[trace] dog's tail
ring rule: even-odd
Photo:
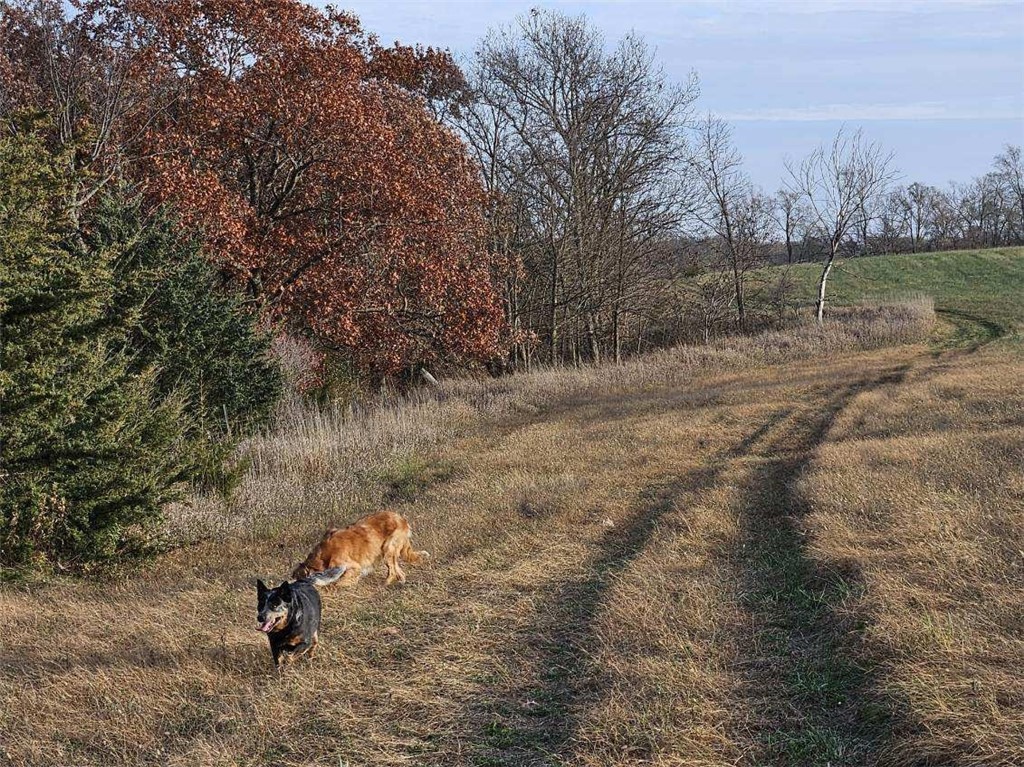
[[[337,567],[313,574],[304,579],[316,587],[320,587],[332,583],[340,578],[346,571],[348,567]]]

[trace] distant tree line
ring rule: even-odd
[[[850,234],[844,246],[846,255],[872,255],[1013,246],[1024,245],[1024,166],[1020,146],[1008,145],[995,157],[990,171],[967,183],[952,182],[945,189],[917,182],[905,184],[887,183],[870,208],[861,213],[857,229]],[[808,212],[799,195],[785,186],[776,196],[777,220],[782,241],[773,247],[771,257],[774,263],[790,263],[818,259],[823,245],[808,226]]]
[[[969,248],[982,248],[1024,244],[1024,167],[1020,146],[1009,145],[995,158],[990,171],[965,184],[953,183],[944,189],[919,183],[895,187],[885,198],[862,241],[864,253],[898,253]]]

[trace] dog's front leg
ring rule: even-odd
[[[282,649],[271,641],[270,646],[273,662],[276,670],[280,672],[282,660]]]
[[[316,650],[318,646],[318,632],[314,632],[308,649],[306,653],[306,657],[311,660],[312,660],[315,654]]]
[[[279,672],[290,666],[310,648],[312,644],[305,642],[301,642],[281,652],[278,667]]]

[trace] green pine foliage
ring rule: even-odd
[[[225,486],[231,474],[224,468],[240,437],[265,422],[282,389],[282,373],[270,353],[270,336],[237,297],[224,290],[192,239],[180,233],[169,216],[144,217],[139,205],[117,189],[90,210],[71,212],[69,204],[74,184],[65,158],[53,156],[30,126],[10,127],[0,139],[0,567],[47,563],[82,570],[153,549],[164,505],[179,497],[190,481]]]
[[[84,229],[89,248],[108,254],[113,264],[115,289],[112,311],[114,322],[129,329],[127,342],[137,370],[155,367],[158,390],[165,395],[176,392],[186,398],[190,417],[186,425],[189,437],[206,458],[200,471],[210,477],[238,437],[266,422],[284,387],[280,366],[270,353],[271,334],[258,328],[256,314],[245,310],[240,297],[219,284],[218,275],[203,256],[195,239],[181,234],[173,219],[165,215],[147,218],[141,213],[139,203],[116,193],[107,196],[89,216]]]
[[[113,294],[113,265],[107,253],[86,248],[76,234],[67,205],[70,180],[59,170],[67,165],[52,157],[32,131],[14,131],[0,140],[0,564],[15,565],[41,559],[76,565],[107,561],[138,547],[159,515],[161,505],[172,499],[187,473],[187,448],[181,433],[182,403],[157,393],[155,370],[136,370],[126,349],[124,330],[107,321]]]

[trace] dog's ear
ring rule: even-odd
[[[288,593],[290,590],[290,585],[288,581],[282,581],[278,588],[282,593]]]
[[[268,588],[262,580],[258,579],[256,583],[257,591],[261,594],[267,592]]]

